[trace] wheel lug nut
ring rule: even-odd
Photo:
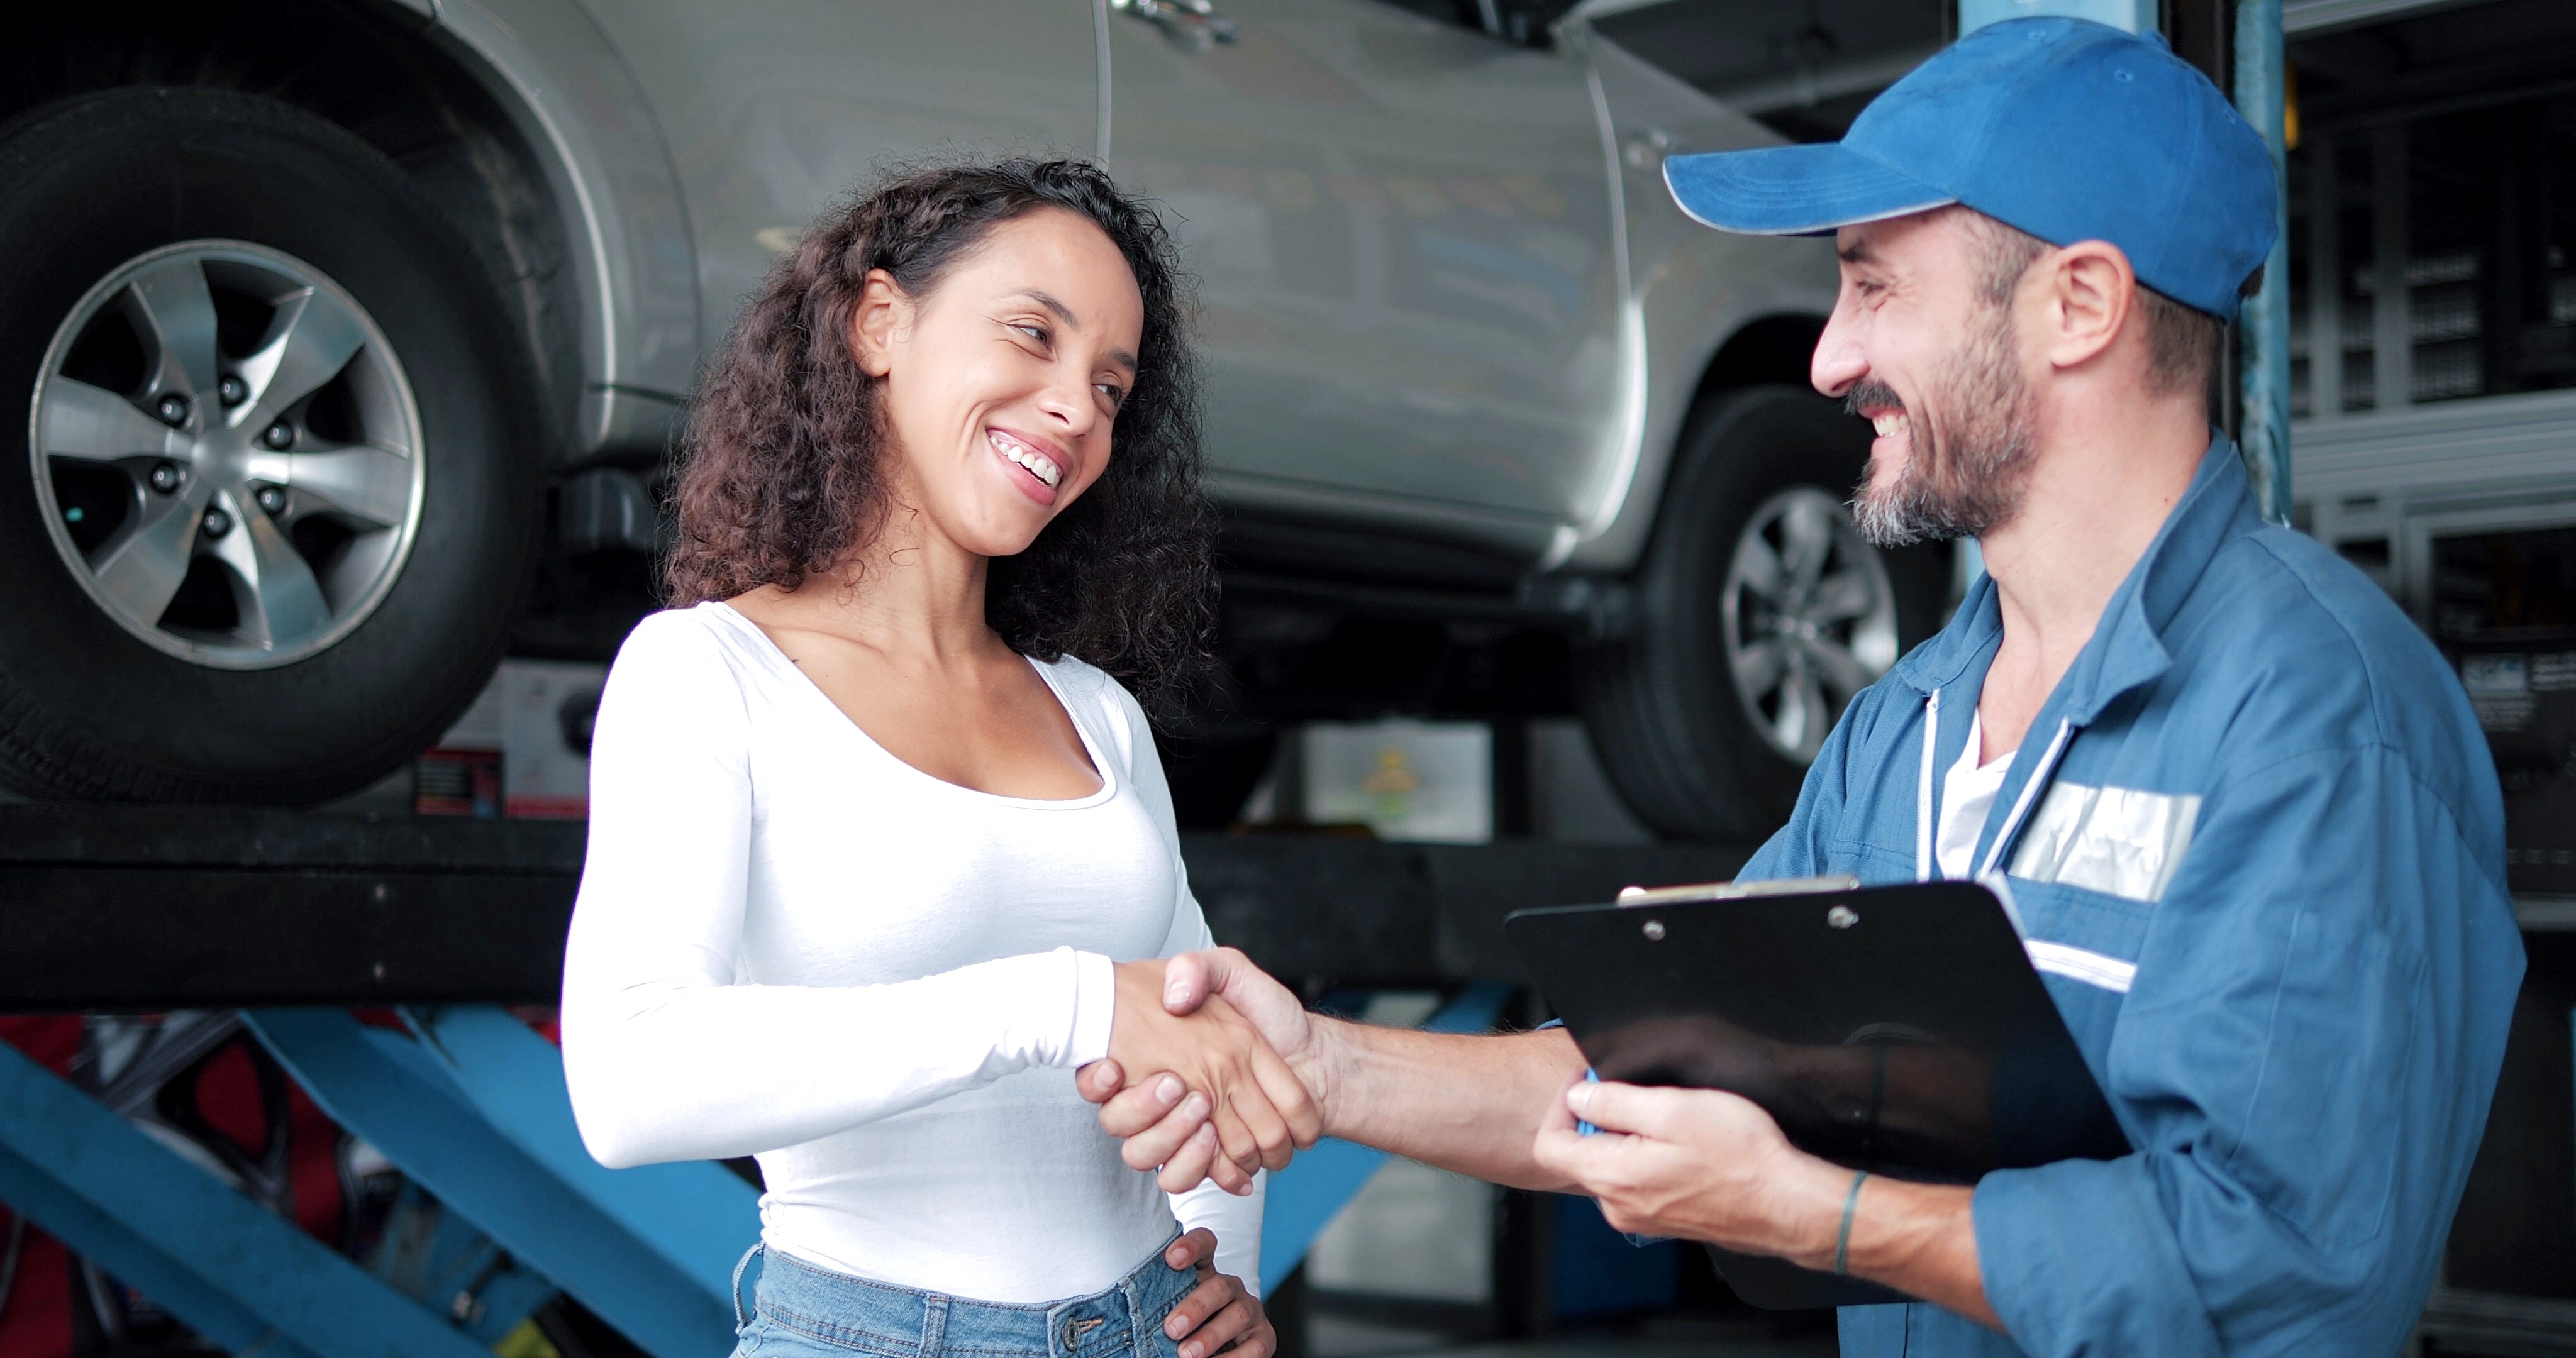
[[[272,450],[284,450],[295,441],[295,432],[288,422],[282,419],[270,425],[262,432],[261,441]]]
[[[175,427],[185,424],[189,416],[189,403],[185,397],[172,393],[160,397],[156,405],[156,412],[165,423]]]
[[[284,488],[271,485],[260,487],[255,493],[255,498],[262,511],[272,516],[280,515],[287,506],[288,496]]]
[[[210,539],[219,539],[227,535],[233,526],[232,517],[221,507],[210,507],[205,510],[201,520],[201,528],[205,536]]]
[[[219,380],[218,389],[219,399],[225,407],[239,406],[247,397],[248,391],[246,382],[238,376],[227,375]]]
[[[184,478],[181,468],[175,462],[163,461],[155,464],[148,473],[147,482],[153,490],[162,494],[171,494],[177,490]]]

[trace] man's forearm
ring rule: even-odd
[[[1985,1295],[1975,1239],[1971,1188],[1920,1184],[1871,1175],[1852,1208],[1846,1262],[1849,1273],[1890,1286],[1997,1329],[2003,1328]],[[1851,1170],[1803,1156],[1772,1185],[1779,1232],[1767,1249],[1812,1270],[1831,1270],[1851,1181]]]
[[[1984,1292],[1973,1223],[1972,1188],[1926,1185],[1874,1177],[1865,1183],[1862,1211],[1856,1212],[1848,1252],[1851,1272],[1891,1285],[1993,1328],[2004,1328]]]
[[[1314,1037],[1326,1066],[1325,1133],[1442,1168],[1514,1187],[1557,1190],[1570,1186],[1563,1178],[1537,1165],[1531,1153],[1539,1125],[1570,1080],[1581,1074],[1586,1061],[1561,1028],[1507,1036],[1463,1036],[1378,1027],[1318,1018]]]

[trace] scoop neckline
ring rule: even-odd
[[[1092,793],[1076,799],[1025,798],[990,792],[937,777],[909,763],[883,746],[814,683],[763,628],[723,600],[707,600],[699,606],[716,609],[750,635],[769,667],[794,683],[870,751],[912,777],[942,789],[984,801],[1033,810],[1080,810],[1106,803],[1119,789],[1112,765],[1052,673],[1049,666],[1023,654],[1022,658],[1037,674],[1074,728],[1101,786]]]

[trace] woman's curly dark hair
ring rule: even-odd
[[[1203,665],[1213,610],[1213,512],[1202,494],[1197,369],[1186,330],[1191,290],[1171,237],[1155,211],[1087,162],[1016,158],[996,162],[897,167],[827,211],[762,281],[693,404],[672,490],[678,533],[663,570],[669,602],[680,607],[773,584],[789,589],[845,563],[883,528],[891,507],[877,381],[862,374],[849,345],[851,320],[869,270],[884,268],[907,294],[921,298],[995,226],[1045,208],[1063,208],[1097,224],[1126,258],[1144,300],[1135,385],[1115,418],[1114,454],[1098,480],[1020,555],[991,562],[986,618],[1012,649],[1043,661],[1073,654],[1124,680],[1151,710],[1168,711]]]

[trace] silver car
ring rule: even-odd
[[[159,26],[57,12],[22,34],[0,157],[0,365],[26,413],[27,457],[0,460],[0,779],[32,795],[312,803],[376,780],[428,743],[476,692],[499,652],[603,656],[649,600],[657,476],[693,380],[749,289],[822,204],[892,159],[1030,150],[1097,158],[1169,208],[1201,280],[1212,486],[1226,512],[1228,684],[1190,744],[1257,754],[1275,720],[1405,709],[1509,717],[1579,706],[1614,784],[1646,822],[1673,836],[1737,837],[1775,824],[1836,713],[1937,620],[1944,562],[1865,548],[1839,505],[1860,471],[1866,432],[1803,387],[1808,353],[1836,283],[1823,242],[1726,237],[1685,220],[1660,183],[1664,155],[1775,139],[1589,25],[1526,0],[947,0],[290,0],[189,10]],[[1224,815],[1246,760],[1218,755],[1181,784]]]

